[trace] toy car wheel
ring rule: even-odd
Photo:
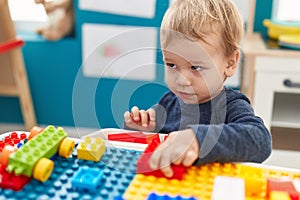
[[[41,158],[41,159],[37,161],[36,165],[34,166],[33,173],[33,178],[42,182],[43,182],[47,181],[51,174],[54,167],[54,162],[46,158]]]
[[[73,151],[75,146],[75,142],[72,140],[65,138],[61,143],[59,149],[59,155],[62,157],[67,158],[71,156],[69,155],[71,155]]]
[[[30,136],[29,134],[28,140],[32,139],[34,137],[43,131],[43,128],[36,126],[34,126],[30,131]]]

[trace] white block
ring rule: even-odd
[[[212,195],[212,200],[245,200],[245,184],[244,179],[231,177],[220,176],[216,176],[214,182],[213,190]]]

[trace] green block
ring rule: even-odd
[[[39,159],[44,157],[49,158],[56,154],[58,150],[60,144],[63,139],[67,137],[67,133],[60,127],[56,129],[54,126],[49,126],[39,134],[30,140],[16,152],[10,155],[9,162],[7,170],[10,172],[14,171],[16,175],[22,174],[31,177],[33,170],[34,166]]]

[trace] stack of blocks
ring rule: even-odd
[[[78,145],[77,150],[77,155],[79,159],[88,160],[92,160],[96,162],[100,160],[101,157],[105,151],[105,142],[103,139],[99,138],[92,138],[88,136],[86,137],[84,137],[82,142]]]

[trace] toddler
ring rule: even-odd
[[[125,128],[151,132],[169,133],[167,140],[160,144],[150,159],[150,166],[153,170],[160,169],[168,177],[174,176],[170,164],[189,166],[205,164],[212,162],[262,162],[270,155],[272,147],[271,136],[262,119],[256,116],[247,97],[238,91],[233,90],[224,86],[224,81],[229,77],[233,76],[237,68],[240,55],[239,44],[243,35],[243,22],[237,9],[231,0],[177,0],[165,13],[161,26],[161,46],[165,68],[165,81],[170,90],[160,100],[158,104],[147,110],[141,110],[135,106],[124,114]]]

